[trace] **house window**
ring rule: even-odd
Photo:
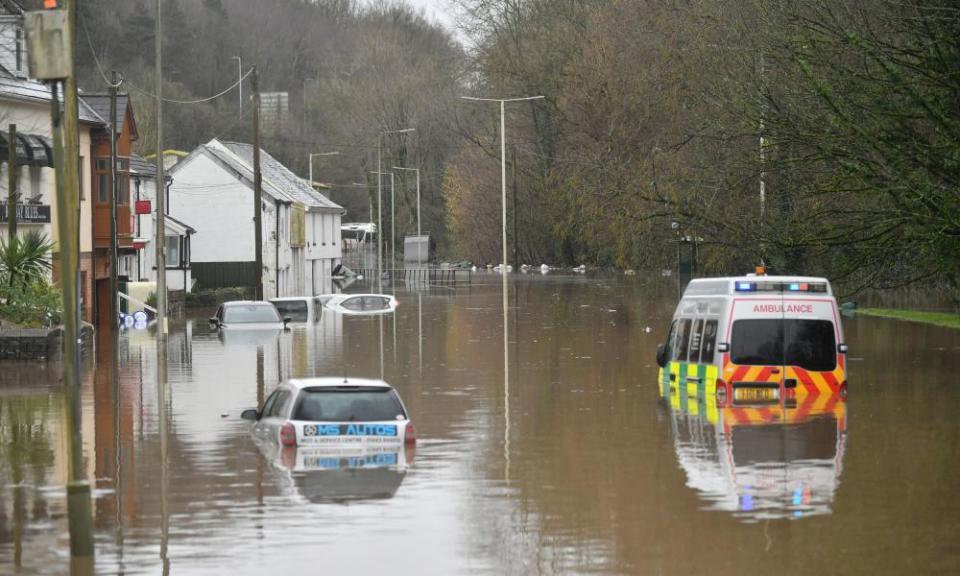
[[[96,195],[98,203],[105,204],[110,203],[110,158],[97,158],[95,165],[95,170],[97,187],[97,191]],[[117,158],[117,169],[118,191],[117,201],[118,205],[126,205],[130,202],[129,179],[129,159],[125,158]]]
[[[166,250],[166,268],[177,268],[180,264],[180,236],[167,236],[166,238],[166,242],[165,246]]]

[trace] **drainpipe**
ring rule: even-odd
[[[280,264],[279,260],[280,246],[280,213],[283,202],[278,199],[276,205],[275,241],[275,297],[281,297],[279,284],[280,276]]]

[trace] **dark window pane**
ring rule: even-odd
[[[282,417],[285,413],[289,401],[291,397],[291,393],[285,390],[280,390],[267,415],[269,417]]]
[[[694,324],[693,331],[691,336],[688,360],[691,362],[695,363],[699,361],[699,357],[702,339],[703,323],[703,319],[697,319]]]
[[[301,392],[299,402],[295,409],[293,419],[297,420],[331,422],[369,421],[395,421],[396,417],[405,415],[394,391],[388,388],[350,387],[352,388],[308,388]]]
[[[665,358],[667,362],[673,360],[674,342],[676,335],[677,325],[677,321],[674,321],[671,326],[669,334],[667,338],[665,349]]]
[[[261,410],[261,417],[264,417],[270,413],[275,402],[276,401],[280,391],[276,390],[268,396]]]
[[[682,319],[680,323],[675,346],[677,361],[683,362],[687,361],[689,338],[691,330],[692,320],[688,319]]]
[[[714,361],[715,346],[718,327],[718,320],[707,320],[705,324],[703,335],[702,347],[700,359],[701,363],[709,364]]]
[[[289,317],[294,321],[302,322],[307,320],[308,312],[308,304],[304,301],[276,301],[274,304],[281,316]]]
[[[109,203],[109,174],[97,174],[98,200],[99,203]]]
[[[752,365],[791,365],[814,371],[832,371],[836,365],[836,345],[833,324],[828,320],[770,319],[736,320],[733,326],[731,348],[731,359],[735,364]]]
[[[778,319],[746,319],[734,321],[731,339],[731,359],[735,364],[748,365],[779,365],[783,363],[783,321]]]
[[[833,323],[823,320],[787,320],[785,342],[787,365],[795,365],[813,371],[830,371],[836,367],[836,344]]]
[[[344,300],[341,304],[343,308],[354,311],[363,311],[363,297],[356,297]]]
[[[274,306],[270,305],[237,305],[225,307],[224,312],[224,323],[246,323],[269,322],[281,322],[278,313]]]

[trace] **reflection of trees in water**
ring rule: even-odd
[[[54,463],[52,412],[58,409],[59,402],[53,393],[46,394],[9,397],[0,397],[0,544],[14,542],[14,564],[19,566],[22,559],[23,533],[27,523],[48,518],[47,501],[34,488],[46,485],[46,478]],[[29,515],[27,508],[32,503]]]

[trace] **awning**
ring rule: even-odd
[[[53,167],[53,158],[52,145],[48,137],[27,133],[17,133],[16,152],[16,161],[19,166],[30,166]],[[0,163],[7,161],[9,148],[8,143],[9,133],[0,131]]]

